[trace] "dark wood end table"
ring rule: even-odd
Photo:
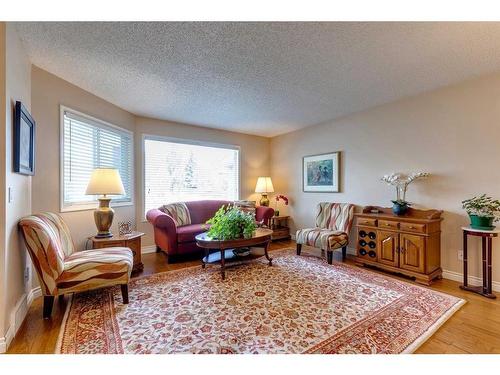
[[[242,238],[231,240],[218,240],[208,237],[207,232],[199,234],[195,238],[198,246],[204,249],[204,256],[202,260],[203,264],[202,267],[205,268],[206,264],[215,263],[221,263],[221,275],[223,280],[225,280],[225,271],[226,263],[230,263],[236,261],[240,262],[241,261],[251,260],[265,256],[268,261],[269,266],[272,266],[272,259],[267,252],[270,244],[273,231],[269,229],[258,228],[250,238]],[[225,251],[247,247],[264,247],[264,255],[259,255],[237,256],[231,251]],[[210,253],[210,250],[216,250],[216,253]]]
[[[476,293],[492,299],[496,298],[496,295],[492,293],[492,237],[498,237],[500,230],[486,230],[476,229],[469,227],[462,227],[463,233],[463,276],[464,278],[463,285],[459,285],[461,289]],[[482,270],[483,286],[468,286],[468,253],[467,244],[468,236],[477,236],[482,238]]]
[[[119,235],[114,235],[113,237],[103,238],[89,237],[92,242],[92,248],[97,249],[113,247],[126,247],[131,249],[133,254],[133,272],[142,272],[144,267],[141,258],[141,238],[145,233],[135,231],[129,234]]]
[[[288,226],[288,220],[291,216],[274,216],[270,218],[270,226],[273,231],[272,239],[273,241],[278,240],[288,240],[291,238],[290,234],[290,230]]]

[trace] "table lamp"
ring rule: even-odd
[[[261,193],[262,195],[260,202],[261,207],[262,206],[269,206],[269,200],[267,196],[268,193],[270,193],[274,192],[272,181],[270,177],[258,177],[258,178],[255,190],[256,193]]]
[[[126,193],[118,170],[109,168],[98,168],[93,171],[86,190],[86,195],[103,195],[98,198],[99,202],[99,207],[94,212],[94,219],[98,232],[95,238],[101,238],[112,237],[113,235],[109,230],[113,221],[114,211],[109,205],[111,198],[107,197],[107,195],[121,195]]]

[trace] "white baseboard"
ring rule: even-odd
[[[40,287],[36,287],[21,296],[10,316],[9,327],[4,337],[0,337],[0,353],[5,353],[7,349],[18,330],[22,324],[32,303],[34,299],[42,295]]]
[[[150,245],[148,246],[143,246],[141,249],[141,254],[155,253],[156,251],[156,245]]]
[[[455,272],[453,271],[443,270],[443,278],[459,282],[463,282],[463,273]],[[473,286],[478,286],[482,285],[482,277],[468,276],[468,283]],[[492,281],[492,290],[498,292],[500,292],[500,282],[496,281]]]
[[[442,278],[446,279],[463,283],[463,273],[446,270],[443,270]],[[469,274],[468,279],[468,283],[473,286],[482,286],[482,277],[470,276]],[[496,281],[492,281],[492,290],[496,292],[500,292],[500,282]],[[356,256],[356,249],[348,246],[347,253]]]

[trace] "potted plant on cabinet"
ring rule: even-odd
[[[476,229],[491,230],[495,228],[494,223],[500,219],[500,201],[492,198],[484,194],[478,197],[475,197],[462,201],[462,207],[468,213],[470,220],[470,226]]]
[[[409,185],[416,180],[428,177],[431,174],[423,172],[416,173],[411,173],[410,175],[406,175],[401,173],[393,173],[389,175],[385,175],[380,179],[385,182],[389,185],[396,187],[396,200],[392,200],[393,206],[393,210],[394,214],[399,215],[404,215],[408,209],[411,204],[406,201],[406,193]]]

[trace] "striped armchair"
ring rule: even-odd
[[[333,256],[333,251],[342,247],[342,256],[344,261],[348,243],[349,242],[348,235],[352,224],[354,211],[354,205],[346,203],[336,203],[322,202],[317,205],[316,227],[298,230],[296,234],[297,255],[301,255],[301,249],[303,244],[318,248],[323,251],[327,251],[328,264],[332,264]]]
[[[130,249],[121,247],[80,251],[76,251],[67,226],[59,215],[49,212],[26,217],[20,220],[19,224],[33,264],[37,272],[40,285],[44,297],[43,318],[50,318],[55,296],[120,284],[122,293],[123,303],[128,304],[128,286],[133,264],[133,257]]]

